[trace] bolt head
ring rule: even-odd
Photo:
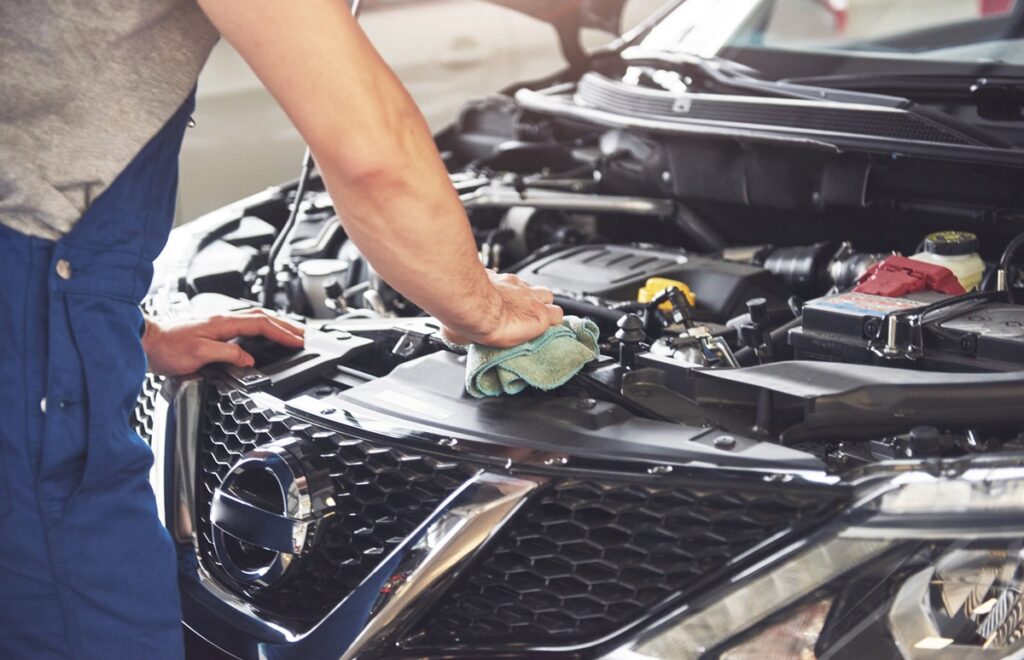
[[[735,437],[727,435],[720,436],[717,436],[713,441],[714,446],[721,449],[733,449],[736,445],[736,441]]]

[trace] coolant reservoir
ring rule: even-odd
[[[966,291],[972,291],[980,285],[986,266],[978,253],[979,243],[976,234],[959,231],[944,231],[930,234],[925,239],[923,252],[911,256],[912,259],[945,267],[952,271]]]

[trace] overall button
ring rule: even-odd
[[[45,397],[41,399],[40,404],[40,408],[43,414],[45,415],[47,411],[47,400]]]
[[[59,259],[56,264],[56,272],[59,277],[64,280],[69,280],[72,275],[72,270],[70,262],[64,259]]]

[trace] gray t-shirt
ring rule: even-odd
[[[96,197],[100,195],[187,98],[218,34],[193,0],[0,0],[0,223],[26,234],[55,241],[69,231]]]

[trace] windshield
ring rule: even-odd
[[[765,50],[826,55],[842,55],[844,59],[868,60],[873,59],[1024,65],[1024,41],[1021,37],[1024,20],[1024,0],[686,0],[648,31],[639,44],[645,49],[689,53],[705,57],[726,56],[734,50]]]

